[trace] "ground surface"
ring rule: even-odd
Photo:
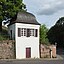
[[[3,60],[5,61],[1,60],[0,59],[0,64],[64,64],[64,60],[45,60],[35,59],[37,60],[31,59],[33,60]]]

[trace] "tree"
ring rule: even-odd
[[[18,12],[23,10],[24,12],[26,10],[26,6],[23,2],[23,0],[0,0],[0,31],[2,28],[2,22],[3,20],[7,20],[13,18]]]
[[[63,17],[59,18],[59,19],[53,27],[51,27],[47,34],[49,36],[47,36],[50,42],[54,44],[56,43],[54,42],[56,42],[58,46],[63,47],[64,45],[64,17]]]
[[[48,30],[45,25],[41,25],[40,28],[40,43],[44,44],[48,44],[48,40],[47,35]]]

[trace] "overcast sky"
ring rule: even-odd
[[[49,28],[54,25],[59,18],[64,16],[64,0],[24,0],[25,5],[26,3],[27,11],[35,15],[37,20],[40,24],[44,24]]]

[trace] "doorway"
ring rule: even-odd
[[[30,48],[26,48],[26,58],[31,58],[31,48],[29,47]]]

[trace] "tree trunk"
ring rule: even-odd
[[[2,32],[2,22],[0,22],[0,32]]]

